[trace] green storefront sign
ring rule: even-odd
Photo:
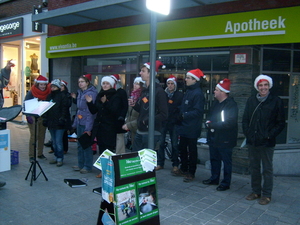
[[[161,22],[157,24],[157,50],[165,50],[194,48],[228,46],[250,45],[263,44],[290,43],[300,42],[300,27],[299,23],[300,19],[300,6],[284,8],[237,13],[194,18]],[[150,25],[147,24],[143,25],[139,25],[102,30],[47,38],[46,52],[47,58],[52,58],[115,53],[120,53],[142,51],[149,51]]]

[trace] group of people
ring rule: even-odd
[[[37,122],[37,156],[40,160],[46,158],[43,154],[43,149],[46,127],[50,130],[55,158],[49,162],[59,167],[63,165],[64,154],[63,147],[65,141],[66,131],[72,127],[76,129],[78,138],[85,133],[98,143],[99,154],[108,149],[119,154],[125,153],[124,133],[130,130],[132,142],[132,151],[137,151],[148,147],[148,136],[150,97],[150,63],[146,63],[141,67],[140,76],[134,79],[133,88],[128,99],[126,91],[122,89],[119,74],[104,76],[101,81],[101,89],[99,94],[91,82],[91,77],[85,76],[78,77],[78,92],[69,94],[66,81],[55,79],[49,84],[46,77],[39,75],[31,89],[26,95],[25,100],[36,98],[47,101],[52,101],[56,103],[40,118],[27,117],[30,132],[29,151],[29,156],[31,163],[33,159],[34,123]],[[172,147],[172,167],[171,174],[175,176],[182,176],[184,182],[190,182],[194,180],[197,167],[197,141],[201,134],[203,121],[205,99],[199,83],[205,77],[201,69],[195,69],[188,72],[185,77],[186,90],[184,94],[177,89],[177,79],[172,74],[166,81],[167,86],[165,90],[155,81],[155,93],[154,146],[160,142],[158,152],[157,171],[164,168],[165,154],[165,142],[166,134],[169,133]],[[273,79],[266,75],[259,75],[254,82],[254,87],[257,91],[256,95],[248,98],[242,119],[242,126],[249,152],[252,193],[247,196],[247,200],[260,199],[259,203],[263,205],[268,204],[271,200],[273,184],[273,156],[276,137],[283,129],[285,125],[285,119],[283,103],[281,99],[269,92],[273,85]],[[237,103],[229,96],[231,81],[223,78],[216,86],[214,92],[215,100],[210,108],[205,125],[207,129],[207,142],[209,146],[211,169],[211,178],[201,181],[207,185],[217,185],[217,191],[224,191],[230,188],[232,169],[232,150],[237,145],[238,127],[238,110]],[[91,173],[93,162],[93,152],[90,146],[84,149],[78,141],[78,164],[72,168],[81,173]],[[9,71],[12,64],[9,60],[6,67],[1,70],[1,89],[7,85],[9,78]],[[73,101],[76,105],[77,111],[72,125],[69,109]],[[159,68],[164,66],[162,62],[156,61],[155,67],[156,73]],[[222,162],[223,164],[223,178],[220,183]],[[102,177],[101,173],[96,177]]]

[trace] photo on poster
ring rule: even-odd
[[[158,215],[158,203],[157,194],[156,183],[155,178],[151,178],[146,180],[138,182],[137,183],[139,204],[139,208],[140,220],[142,220]]]
[[[137,203],[136,198],[136,188],[135,183],[132,183],[117,187],[116,186],[115,200],[116,198],[115,211],[117,216],[117,220],[119,225],[126,224],[134,224],[139,221],[138,220],[138,216],[136,207]]]

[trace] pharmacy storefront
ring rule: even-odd
[[[284,100],[286,112],[286,127],[278,139],[277,148],[285,153],[280,157],[286,157],[288,152],[293,152],[293,156],[285,160],[291,165],[300,159],[299,114],[300,94],[299,89],[300,67],[300,6],[265,10],[193,18],[161,22],[157,23],[157,57],[168,67],[157,75],[163,85],[170,74],[175,75],[179,81],[179,89],[184,90],[183,78],[186,72],[192,69],[199,68],[204,71],[207,81],[203,86],[207,101],[206,110],[208,110],[213,99],[213,91],[216,84],[222,79],[226,77],[232,80],[231,94],[239,104],[239,122],[240,122],[246,100],[253,92],[253,79],[261,73],[271,76],[274,82],[272,90]],[[53,74],[59,74],[70,78],[72,90],[77,88],[76,80],[82,73],[92,73],[94,83],[99,86],[99,80],[101,76],[116,73],[120,74],[127,90],[130,90],[133,78],[138,75],[140,65],[149,61],[150,24],[138,25],[66,35],[47,38],[46,43],[46,55],[50,60]],[[295,171],[285,171],[286,174],[295,174]],[[242,141],[243,137],[240,129],[239,136]]]

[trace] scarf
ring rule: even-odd
[[[112,88],[108,90],[104,90],[102,89],[99,94],[99,101],[102,101],[100,100],[105,94],[108,101],[109,100],[110,100],[113,95],[116,94],[116,90]]]
[[[32,86],[31,91],[34,97],[39,99],[40,100],[46,100],[47,96],[51,93],[50,84],[48,84],[45,91],[42,91],[34,85]]]
[[[262,97],[258,94],[260,93],[257,93],[256,97],[259,102],[264,102],[267,98],[270,92],[266,95],[267,96]]]
[[[142,91],[140,87],[139,89],[135,90],[134,89],[131,93],[131,95],[130,95],[134,102],[136,102],[139,98],[141,94],[141,90]]]

